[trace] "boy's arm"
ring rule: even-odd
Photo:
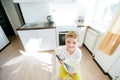
[[[73,57],[75,61],[80,62],[80,61],[82,57],[82,52],[79,48],[78,51],[77,51],[75,56]]]

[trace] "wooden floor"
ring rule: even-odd
[[[20,41],[18,37],[12,36],[14,37],[10,37],[9,39],[11,42],[7,47],[0,52],[0,80],[55,80],[55,73],[54,75],[55,68],[52,66],[55,66],[55,55],[53,51],[41,52],[24,52],[23,46],[22,46]],[[82,78],[84,80],[110,80],[108,76],[104,74],[96,64],[93,59],[91,55],[87,49],[83,46],[81,49],[83,53],[83,55],[82,59],[80,63],[81,64],[80,66]]]

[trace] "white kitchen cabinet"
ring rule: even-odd
[[[98,40],[99,38],[99,33],[90,28],[88,28],[86,32],[84,43],[87,48],[88,48],[93,54]]]
[[[19,29],[18,34],[20,38],[24,48],[25,48],[26,51],[36,51],[37,50],[38,52],[39,48],[39,43],[37,30],[20,30]]]
[[[51,0],[13,0],[14,3],[22,3],[35,2],[47,2]]]
[[[51,50],[56,48],[56,29],[50,28],[52,29],[43,29],[29,30],[20,30],[19,29],[18,34],[22,42],[23,46],[24,47],[26,51],[38,51]]]
[[[51,0],[52,2],[59,3],[72,3],[77,1],[75,0]]]
[[[78,27],[77,30],[80,36],[80,40],[78,45],[80,48],[83,44],[84,39],[87,27]]]
[[[0,50],[6,46],[9,42],[9,41],[2,29],[0,25]]]
[[[119,69],[120,67],[120,58],[119,60],[120,56],[120,53],[119,55],[120,51],[120,44],[111,56],[109,56],[99,50],[96,50],[94,59],[96,60],[96,61],[104,71],[105,72],[110,74],[112,78],[113,77],[114,79],[114,77],[119,75],[120,71]]]
[[[33,0],[13,0],[14,3],[18,3],[29,2],[33,2]]]
[[[120,55],[117,60],[116,58],[116,60],[112,65],[110,69],[109,68],[108,72],[112,77],[113,78],[119,77],[120,79],[120,69],[119,71],[120,65]],[[118,54],[120,51],[120,49],[117,51],[119,51]],[[120,48],[120,46],[118,47]]]
[[[56,48],[56,29],[50,28],[52,29],[40,29],[38,30],[39,44],[40,50],[51,50]]]
[[[19,3],[32,2],[44,2],[48,3],[49,2],[62,3],[72,3],[76,1],[77,0],[13,0],[14,3]]]

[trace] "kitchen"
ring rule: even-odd
[[[50,32],[52,34],[50,34],[54,41],[49,40],[51,43],[52,41],[53,48],[51,47],[52,49],[58,46],[59,41],[58,37],[59,32],[63,31],[68,31],[74,28],[75,30],[79,30],[80,33],[81,34],[82,32],[82,40],[80,44],[81,47],[83,43],[88,49],[89,49],[94,57],[94,58],[103,70],[105,73],[109,73],[112,77],[113,78],[115,78],[120,75],[119,74],[120,72],[116,71],[117,70],[116,67],[118,67],[119,60],[119,46],[116,51],[113,55],[109,57],[110,56],[105,55],[99,51],[98,51],[96,46],[98,45],[99,41],[105,32],[106,32],[107,28],[101,27],[101,26],[97,24],[89,23],[89,22],[93,17],[94,9],[92,8],[96,6],[96,4],[97,0],[92,0],[94,1],[90,3],[92,4],[87,4],[87,3],[83,5],[82,3],[86,3],[83,1],[77,3],[73,3],[74,1],[72,0],[67,3],[69,1],[64,2],[60,1],[52,3],[50,3],[48,4],[49,1],[40,1],[39,3],[39,0],[34,1],[32,0],[27,1],[27,0],[24,1],[14,0],[14,3],[19,3],[24,20],[26,24],[30,25],[30,23],[37,23],[38,25],[42,25],[41,22],[47,22],[46,16],[47,18],[47,16],[52,14],[53,19],[55,22],[55,26],[58,26],[55,28],[53,27],[49,29],[48,28],[44,28],[50,30],[50,31],[47,35],[46,32],[48,30],[41,29],[42,27],[38,28],[43,31],[46,36],[48,36]],[[25,34],[23,33],[24,36],[21,37],[27,36],[27,34],[32,36],[32,35],[36,38],[38,38],[38,39],[34,40],[36,41],[36,45],[33,47],[37,47],[34,49],[39,49],[39,45],[38,45],[37,40],[39,43],[39,39],[38,37],[42,37],[44,40],[46,44],[46,37],[40,35],[40,34],[44,34],[40,32],[42,31],[37,31],[37,34],[34,29],[33,32],[35,35],[32,34],[27,30],[27,31]],[[18,30],[18,34],[22,31],[20,30],[19,29],[20,25],[16,23],[12,26],[16,26],[14,27],[14,31],[17,33]],[[80,15],[82,16],[84,20],[84,24],[76,25]],[[98,14],[96,14],[97,17],[93,18],[96,20],[101,22],[99,23],[105,23],[104,21],[108,20],[105,18],[103,22],[102,22],[98,16]],[[109,23],[111,18],[112,17],[109,17],[108,22]],[[22,38],[23,42],[22,41],[24,47],[24,43],[26,44]],[[49,45],[52,45],[50,44],[49,44],[47,49],[50,49]],[[87,5],[89,5],[89,8],[86,8]],[[67,26],[71,26],[69,28],[65,27]],[[118,65],[118,66],[114,66],[113,64]],[[54,34],[55,31],[58,34]],[[59,16],[56,14],[60,13]],[[26,37],[25,38],[23,39],[27,40]],[[56,41],[56,42],[54,45],[53,43]],[[119,2],[118,0],[118,4],[119,6]],[[105,24],[106,26],[109,24]],[[43,50],[47,47],[43,48]],[[63,21],[63,16],[64,18],[64,20]],[[93,42],[90,44],[88,43]],[[96,12],[99,13],[99,12],[100,11]],[[83,32],[81,30],[82,30],[83,28]],[[39,36],[36,35],[39,34],[39,35]],[[85,10],[82,9],[84,8]],[[109,8],[108,11],[109,13]],[[22,30],[25,31],[26,31],[26,30]],[[57,35],[57,40],[56,38]],[[57,3],[59,2],[59,4]],[[66,10],[67,8],[67,12]],[[17,28],[17,32],[16,30]],[[37,44],[38,46],[36,46]],[[118,61],[116,61],[117,59]],[[116,1],[117,3],[117,0]],[[74,16],[75,15],[77,16]],[[61,27],[62,26],[64,27]],[[83,27],[84,26],[86,27]],[[54,30],[51,30],[52,29]],[[110,62],[112,63],[109,63]],[[105,65],[106,64],[108,65]]]

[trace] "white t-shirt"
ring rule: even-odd
[[[79,66],[80,61],[82,56],[82,52],[81,51],[77,46],[76,49],[72,55],[70,55],[66,49],[66,46],[62,46],[56,49],[56,53],[60,58],[66,60],[64,62],[68,63],[68,64],[78,68]]]

